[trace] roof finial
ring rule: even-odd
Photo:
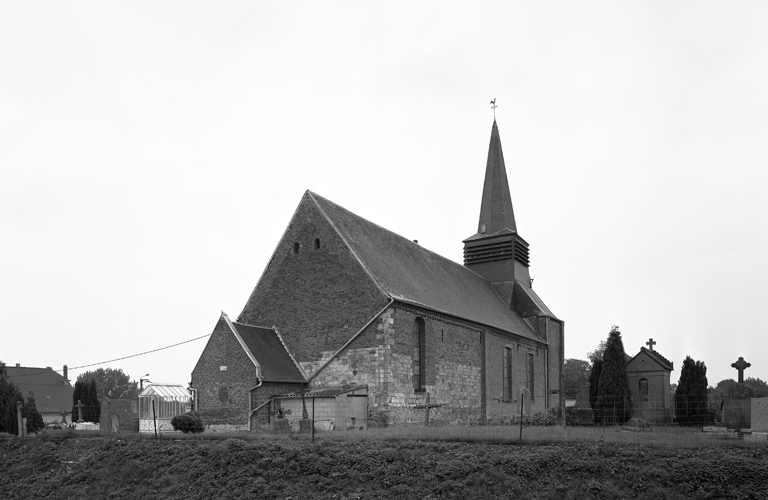
[[[496,121],[495,118],[495,110],[497,106],[496,103],[496,98],[494,98],[491,102],[490,100],[491,107],[493,110],[494,118],[494,122]]]

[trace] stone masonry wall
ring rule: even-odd
[[[390,348],[389,363],[390,381],[387,385],[386,398],[382,410],[388,412],[388,423],[424,422],[424,410],[412,408],[418,404],[423,404],[429,391],[431,403],[443,405],[430,411],[430,419],[453,423],[465,423],[482,418],[482,370],[483,332],[477,327],[434,312],[398,304],[393,315],[393,338]],[[423,318],[425,326],[425,392],[415,392],[413,384],[413,331],[417,318]]]
[[[493,334],[489,332],[487,336],[486,353],[486,371],[488,406],[487,415],[490,422],[506,421],[520,415],[520,403],[521,387],[525,386],[527,378],[527,355],[532,353],[534,361],[534,388],[532,401],[526,391],[523,408],[524,414],[529,416],[546,410],[545,386],[546,382],[546,347],[526,339],[518,338],[498,332]],[[504,382],[504,348],[510,348],[512,355],[512,399],[506,398],[503,392]]]
[[[198,408],[205,424],[218,424],[247,425],[249,390],[258,383],[257,372],[255,367],[224,320],[220,319],[216,325],[201,356],[192,373],[191,387],[197,389],[198,401]]]
[[[323,352],[337,350],[387,304],[388,300],[376,285],[325,218],[309,195],[304,196],[273,256],[237,321],[254,325],[277,326],[289,350],[299,362],[317,361]],[[298,252],[293,252],[297,243]]]

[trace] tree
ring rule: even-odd
[[[96,382],[93,378],[86,381],[77,380],[73,391],[73,401],[72,418],[75,422],[79,419],[78,406],[78,400],[82,405],[82,415],[84,421],[98,423],[101,411],[100,402],[97,395]]]
[[[603,356],[603,361],[598,384],[598,390],[596,406],[596,418],[603,423],[623,424],[631,417],[631,395],[627,372],[625,351],[618,326],[613,326],[609,334]]]
[[[677,421],[682,425],[703,425],[711,420],[708,408],[708,400],[706,366],[703,361],[694,361],[690,356],[686,356],[682,367],[679,381],[675,393],[675,410]]]
[[[606,341],[600,341],[596,349],[587,353],[587,357],[590,361],[593,365],[597,360],[602,360],[604,352],[606,348]]]
[[[563,371],[563,387],[565,395],[571,396],[575,396],[584,389],[591,370],[590,362],[578,359],[571,358],[564,360]]]
[[[18,434],[17,401],[24,401],[23,397],[18,387],[9,380],[7,376],[7,371],[4,363],[0,360],[0,432],[4,432],[10,434]]]
[[[41,415],[36,408],[36,404],[33,391],[30,391],[23,409],[23,417],[27,419],[26,428],[27,432],[36,432],[44,427],[45,424]]]
[[[97,392],[100,396],[105,393],[107,398],[112,399],[125,399],[138,397],[139,391],[138,382],[130,380],[129,376],[120,369],[106,368],[100,368],[93,371],[87,371],[82,373],[78,376],[77,381],[86,381],[93,378],[96,382]]]
[[[599,386],[599,382],[603,364],[602,358],[594,359],[588,381],[589,385],[589,402],[592,409],[595,410],[596,408]]]

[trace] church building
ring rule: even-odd
[[[531,287],[529,244],[517,231],[498,127],[493,121],[477,229],[464,242],[464,265],[457,264],[310,191],[305,192],[276,249],[244,307],[235,321],[223,312],[192,374],[191,386],[204,422],[251,429],[268,424],[281,414],[279,399],[325,391],[367,398],[367,425],[387,425],[424,420],[424,404],[429,393],[430,417],[447,423],[502,422],[520,414],[521,395],[525,415],[560,408],[564,349],[564,323],[553,314]],[[349,427],[345,422],[335,422],[335,428]],[[302,418],[294,411],[290,418]]]

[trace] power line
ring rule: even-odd
[[[105,361],[74,367],[68,367],[68,371],[81,369],[95,366],[122,360],[140,356],[156,352],[174,347],[198,340],[207,337],[213,334],[207,334],[202,336],[191,339],[171,345],[131,355]],[[49,370],[45,369],[37,372],[22,374],[12,377],[14,378],[18,378],[26,376],[38,375],[52,371],[57,372],[63,372],[63,369],[59,370]],[[6,365],[6,368],[17,368]]]

